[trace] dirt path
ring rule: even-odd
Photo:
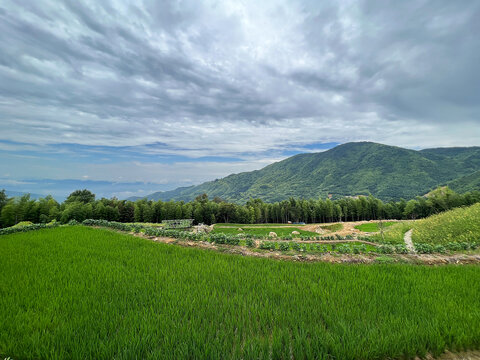
[[[405,233],[404,238],[405,245],[409,252],[414,253],[416,253],[416,250],[412,241],[412,235],[413,229],[410,229]]]

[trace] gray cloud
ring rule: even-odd
[[[480,31],[480,4],[476,1],[336,1],[323,4],[316,1],[245,2],[229,1],[44,1],[26,2],[7,0],[0,4],[0,126],[0,140],[15,140],[31,144],[74,143],[86,145],[143,145],[163,143],[174,153],[180,149],[193,155],[236,154],[282,148],[289,145],[336,141],[371,140],[412,147],[477,145],[480,137],[480,49],[477,38]]]

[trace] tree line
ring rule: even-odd
[[[424,196],[419,196],[414,199],[385,202],[372,196],[346,197],[334,200],[328,199],[290,199],[273,203],[266,203],[259,199],[251,199],[244,204],[237,204],[224,201],[217,197],[210,200],[206,194],[200,195],[192,202],[176,201],[155,201],[144,199],[133,201],[103,198],[99,199],[89,190],[77,190],[71,193],[64,202],[59,203],[51,195],[34,201],[28,194],[21,197],[8,198],[4,190],[0,192],[0,227],[9,227],[23,221],[29,221],[35,223],[47,223],[53,221],[66,223],[72,220],[99,219],[129,223],[134,222],[159,223],[163,220],[182,219],[194,219],[195,223],[285,223],[290,222],[321,223],[332,222],[389,219],[415,219],[422,218],[457,207],[471,205],[480,201],[480,191],[474,191],[463,194],[456,193],[447,187],[441,187]]]

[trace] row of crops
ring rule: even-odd
[[[305,359],[412,359],[430,354],[437,356],[446,350],[459,351],[480,348],[480,267],[475,265],[434,267],[399,264],[377,264],[372,266],[274,261],[264,258],[232,256],[217,252],[159,244],[122,233],[84,226],[64,226],[27,233],[10,234],[0,238],[0,318],[2,322],[0,334],[0,358],[25,359]]]

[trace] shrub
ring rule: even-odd
[[[351,247],[346,244],[339,244],[341,245],[337,246],[336,251],[342,254],[346,254],[351,252]]]
[[[385,244],[386,245],[381,245],[377,247],[377,251],[382,254],[391,254],[395,252],[395,247],[391,245]]]
[[[359,245],[354,245],[352,250],[354,254],[366,253],[367,252],[367,248],[366,248],[365,244],[361,244]]]
[[[300,251],[301,248],[299,243],[295,242],[291,242],[293,243],[290,243],[292,249],[296,251]]]
[[[407,254],[408,252],[408,251],[407,247],[403,244],[396,244],[395,246],[394,244],[395,250],[395,252],[399,254]]]
[[[247,238],[246,241],[246,245],[247,247],[251,247],[251,248],[255,247],[255,241],[251,238]]]
[[[260,244],[259,248],[261,249],[268,250],[275,250],[276,248],[277,243],[276,242],[268,241],[262,241]]]
[[[432,245],[424,243],[415,243],[414,245],[417,252],[423,254],[429,254],[433,253],[434,249],[434,248]]]

